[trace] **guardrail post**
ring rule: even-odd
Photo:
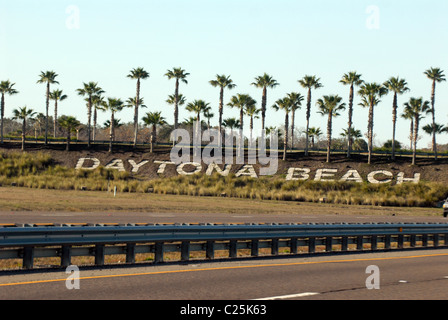
[[[71,263],[71,246],[67,245],[63,245],[61,249],[61,266],[65,268],[69,266]]]
[[[315,253],[316,243],[316,238],[314,237],[309,237],[308,244],[308,252],[311,253]]]
[[[213,241],[207,241],[206,246],[206,258],[209,259],[214,259],[214,246],[215,242]]]
[[[411,247],[415,247],[416,245],[416,235],[414,234],[413,233],[410,237],[410,245]]]
[[[126,246],[126,263],[135,263],[135,244],[133,243],[128,243]]]
[[[391,247],[391,236],[389,235],[385,235],[384,242],[384,248],[386,249],[390,249]]]
[[[428,245],[428,236],[427,234],[423,234],[422,237],[422,245],[423,247],[427,247]]]
[[[341,251],[348,251],[348,237],[346,236],[342,236],[341,241]]]
[[[229,258],[236,258],[237,256],[237,240],[230,240],[229,245]]]
[[[253,241],[252,239],[251,246],[251,256],[258,256],[259,254],[259,241],[258,239],[254,239]]]
[[[438,247],[439,245],[439,234],[434,234],[433,237],[433,245],[434,247]]]
[[[356,245],[357,245],[356,249],[359,250],[363,250],[363,236],[357,236],[356,241]]]
[[[403,234],[399,234],[398,236],[397,243],[397,247],[398,249],[402,249],[404,244],[404,236]]]
[[[271,255],[278,255],[279,253],[279,239],[275,238],[276,239],[272,239],[271,246]]]
[[[156,241],[154,250],[155,252],[154,259],[154,263],[159,263],[163,262],[164,258],[164,243],[162,242],[157,242]]]
[[[448,246],[448,234],[444,234],[444,246]]]
[[[104,265],[104,244],[97,244],[95,247],[95,265]]]
[[[190,250],[190,242],[188,241],[182,241],[181,246],[181,261],[187,261],[189,260]]]
[[[34,254],[34,247],[26,246],[23,250],[23,268],[26,269],[31,269],[33,268]]]
[[[378,238],[376,235],[372,235],[374,236],[371,236],[371,249],[372,251],[377,250],[377,246]]]
[[[298,239],[294,237],[292,239],[291,237],[290,244],[290,253],[293,254],[297,254],[298,252]]]
[[[334,237],[329,236],[327,238],[326,236],[325,244],[326,248],[325,249],[326,252],[332,252],[333,238]]]

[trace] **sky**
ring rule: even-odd
[[[108,0],[18,0],[0,2],[0,80],[11,80],[20,94],[6,98],[6,117],[11,117],[13,109],[26,105],[38,112],[45,112],[45,85],[36,83],[42,70],[56,71],[59,83],[51,89],[61,89],[70,97],[59,104],[59,114],[73,115],[83,122],[87,122],[87,110],[84,100],[75,92],[85,82],[95,81],[106,91],[105,96],[126,99],[135,95],[135,81],[126,77],[133,68],[142,67],[150,73],[150,78],[142,82],[141,94],[148,108],[140,110],[140,115],[150,111],[160,111],[170,124],[174,122],[173,108],[165,102],[167,96],[174,93],[174,82],[163,75],[174,67],[181,67],[189,73],[188,84],[181,84],[180,92],[186,96],[188,103],[199,98],[210,103],[216,116],[211,120],[213,126],[217,124],[219,91],[208,83],[218,74],[230,75],[237,87],[225,93],[226,104],[236,93],[248,93],[261,105],[261,90],[251,85],[255,77],[267,72],[281,84],[274,89],[268,90],[267,126],[281,126],[284,122],[284,114],[269,107],[290,92],[308,93],[297,82],[306,75],[317,75],[324,87],[314,91],[310,124],[326,132],[326,119],[316,112],[315,100],[325,95],[338,94],[348,103],[349,88],[338,82],[345,72],[358,71],[366,82],[382,83],[394,75],[406,80],[411,91],[399,97],[399,113],[410,97],[421,97],[430,101],[431,81],[422,73],[431,67],[437,67],[448,71],[447,61],[448,43],[444,36],[448,30],[448,2],[440,0],[376,0],[275,0],[130,0],[126,1]],[[375,140],[378,145],[392,138],[392,94],[385,96],[375,110]],[[436,122],[448,125],[448,81],[437,85],[436,98]],[[368,110],[358,106],[361,97],[355,96],[354,127],[366,134]],[[408,146],[409,122],[400,118],[397,125],[397,140]],[[347,125],[347,112],[343,112],[334,122],[334,136],[338,136]],[[305,103],[297,113],[296,127],[305,128]],[[123,122],[133,121],[133,110],[125,109],[116,116]],[[432,139],[423,132],[418,147],[427,147]],[[238,110],[225,107],[224,117],[238,117]],[[448,144],[448,133],[438,137],[438,143]],[[192,115],[182,107],[179,118],[182,120]],[[99,113],[99,124],[110,118],[107,113]],[[431,122],[429,116],[422,120],[422,126]],[[254,129],[260,129],[261,123],[257,120]]]

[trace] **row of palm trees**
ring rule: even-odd
[[[343,75],[340,82],[350,87],[348,103],[347,157],[351,157],[353,139],[352,139],[355,87],[359,88],[357,93],[361,98],[360,105],[369,109],[367,132],[368,146],[368,163],[371,163],[373,145],[374,109],[381,102],[381,98],[389,93],[393,93],[392,118],[393,127],[392,146],[392,159],[395,159],[395,137],[398,108],[398,96],[410,91],[405,80],[398,77],[392,77],[382,84],[374,83],[368,83],[362,80],[362,75],[353,71]],[[150,74],[142,68],[136,68],[131,70],[127,77],[136,81],[136,96],[125,102],[119,99],[102,97],[105,92],[96,82],[83,83],[82,87],[76,90],[77,94],[84,97],[87,103],[87,126],[88,148],[95,136],[96,118],[97,108],[111,112],[110,129],[110,150],[112,150],[113,129],[115,114],[125,107],[134,107],[134,148],[137,143],[139,108],[145,107],[143,99],[140,95],[141,89],[141,81],[149,78]],[[417,98],[412,98],[405,106],[405,111],[401,117],[411,120],[411,135],[415,141],[414,150],[418,133],[418,126],[423,114],[430,113],[432,117],[432,139],[433,151],[437,160],[437,151],[436,136],[440,131],[440,125],[435,122],[435,98],[436,84],[441,82],[446,81],[444,73],[440,68],[430,68],[423,73],[432,81],[431,101],[427,109],[428,102]],[[280,85],[272,76],[266,74],[256,77],[252,85],[262,90],[261,105],[259,110],[256,106],[257,102],[247,94],[237,94],[231,97],[227,106],[240,110],[239,128],[243,129],[243,116],[247,114],[251,118],[250,127],[252,133],[253,121],[261,112],[261,121],[262,133],[266,128],[267,96],[268,90]],[[286,159],[289,137],[294,143],[295,112],[300,109],[305,97],[296,92],[290,92],[283,98],[276,101],[272,107],[276,111],[281,110],[285,112],[284,159]],[[46,85],[45,144],[48,144],[48,118],[50,100],[55,101],[54,112],[54,137],[58,126],[58,102],[68,98],[60,89],[51,91],[51,86],[60,83],[55,79],[59,76],[53,71],[41,72],[37,83]],[[328,117],[327,122],[327,161],[330,161],[332,130],[333,118],[339,116],[341,111],[345,110],[347,106],[339,95],[327,95],[317,100],[318,113]],[[190,74],[181,68],[175,68],[167,71],[165,75],[168,79],[175,79],[174,95],[168,96],[167,103],[174,105],[174,130],[179,127],[179,106],[185,104],[185,97],[178,91],[181,83],[188,84],[187,78]],[[310,120],[312,105],[312,91],[323,87],[319,77],[308,75],[297,81],[301,87],[307,90],[306,110],[305,155],[309,154],[309,138]],[[210,85],[220,88],[219,101],[218,130],[222,133],[222,128],[225,123],[223,119],[225,90],[232,90],[237,86],[228,75],[216,75],[215,79],[209,81]],[[210,104],[202,100],[194,100],[186,105],[186,110],[195,114],[195,119],[200,123],[201,114],[208,118],[212,116]],[[3,143],[3,122],[5,107],[5,95],[13,95],[18,93],[11,81],[1,81],[0,85],[1,101],[1,143]],[[156,140],[156,126],[167,123],[160,112],[147,113],[143,119],[145,123],[153,126],[151,141]],[[94,119],[93,132],[92,136],[92,114]]]

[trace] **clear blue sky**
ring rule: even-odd
[[[166,78],[163,73],[174,67],[181,67],[190,73],[188,85],[181,85],[180,90],[189,100],[202,99],[210,102],[217,114],[218,102],[218,90],[207,83],[217,74],[229,74],[239,87],[226,93],[226,99],[237,93],[248,93],[261,103],[261,90],[250,85],[256,76],[269,72],[281,85],[268,93],[268,106],[289,92],[296,91],[306,94],[296,81],[307,74],[319,76],[324,87],[314,92],[311,125],[326,129],[326,119],[316,113],[315,99],[328,94],[340,94],[347,103],[349,89],[339,83],[341,76],[348,71],[357,70],[367,82],[383,82],[393,75],[407,79],[411,92],[398,98],[400,106],[412,96],[430,99],[431,82],[422,74],[429,67],[440,67],[448,73],[447,56],[448,2],[439,0],[411,1],[318,0],[314,1],[284,0],[131,0],[127,1],[107,0],[82,1],[78,0],[19,0],[0,2],[0,41],[1,45],[0,80],[12,80],[21,94],[7,98],[6,117],[11,116],[13,108],[26,105],[39,112],[45,111],[45,85],[35,84],[41,71],[53,70],[59,74],[60,87],[70,98],[60,104],[60,114],[76,115],[83,122],[87,120],[85,102],[75,92],[84,82],[97,81],[106,92],[106,96],[126,99],[135,95],[135,82],[125,77],[133,67],[144,67],[152,76],[142,83],[142,95],[149,108],[143,112],[160,110],[169,122],[173,122],[172,108],[164,102],[174,90],[174,81]],[[391,116],[392,94],[383,98],[375,113],[375,130],[377,143],[391,139]],[[438,86],[436,103],[438,122],[448,125],[448,82]],[[367,126],[367,111],[356,105],[354,125],[365,134]],[[409,123],[399,119],[397,139],[408,145]],[[267,125],[280,126],[284,121],[284,115],[268,108]],[[347,117],[346,111],[333,123],[336,137],[346,127]],[[73,22],[73,11],[66,13],[70,5],[79,9],[79,29],[67,28],[67,22]],[[132,109],[128,109],[117,115],[124,122],[132,121]],[[305,106],[298,113],[296,126],[305,127]],[[237,116],[237,111],[226,107],[224,117]],[[426,147],[431,140],[424,134],[418,147]],[[448,143],[448,134],[439,137],[439,143]],[[181,109],[180,120],[191,115],[186,111]],[[100,113],[100,122],[107,120],[108,114]],[[370,5],[379,11],[368,11]],[[426,117],[422,125],[430,122]]]

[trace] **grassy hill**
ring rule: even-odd
[[[311,153],[308,158],[299,152],[290,154],[287,161],[278,160],[278,170],[273,176],[259,176],[259,163],[252,166],[257,178],[245,175],[250,172],[243,168],[244,164],[233,164],[226,177],[215,171],[208,176],[207,172],[208,166],[202,162],[201,167],[187,166],[183,167],[183,172],[190,173],[199,168],[199,174],[180,175],[178,166],[168,164],[160,174],[160,161],[170,161],[168,149],[158,149],[153,155],[143,148],[135,150],[128,146],[117,146],[114,153],[110,154],[103,146],[96,146],[88,151],[83,145],[76,146],[69,152],[64,151],[64,145],[53,145],[47,146],[36,144],[23,153],[14,145],[7,145],[0,148],[0,183],[5,186],[14,186],[47,189],[107,191],[131,192],[207,196],[232,197],[265,200],[274,200],[308,202],[321,202],[360,205],[403,206],[433,207],[448,196],[448,159],[442,158],[436,162],[430,158],[419,158],[417,165],[411,167],[409,158],[400,157],[393,163],[385,156],[376,156],[372,165],[367,165],[365,156],[357,155],[348,160],[343,154],[333,155],[331,163],[325,163],[325,154]],[[100,164],[95,170],[74,170],[81,158],[97,159]],[[392,176],[376,175],[377,180],[390,180],[390,183],[371,184],[368,179],[370,172],[387,171]],[[397,184],[399,173],[408,180],[420,174],[419,183],[408,182]],[[332,170],[330,174],[326,171],[321,181],[315,181],[319,170]],[[361,183],[350,181],[354,171],[360,175]],[[293,176],[288,175],[292,167],[298,170]],[[92,164],[87,161],[83,163],[87,168]],[[345,178],[349,177],[348,181],[340,181]],[[112,163],[112,168],[106,168]],[[119,162],[123,167],[117,166]]]

